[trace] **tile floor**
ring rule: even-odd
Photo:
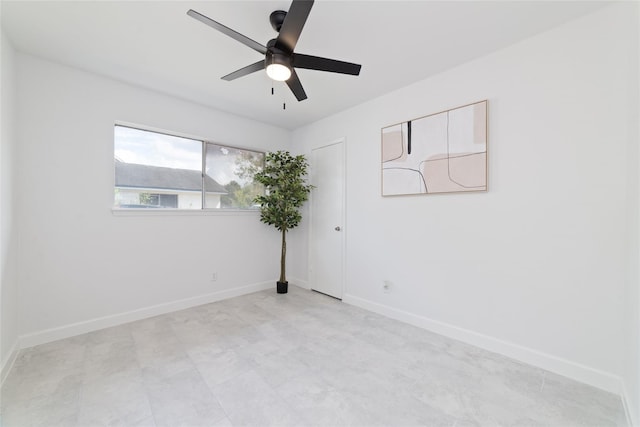
[[[566,378],[354,307],[322,295],[293,287],[287,296],[265,291],[127,324],[23,350],[1,390],[2,426],[238,426],[245,425],[342,426],[405,426],[416,425],[439,426],[625,426],[621,398]]]

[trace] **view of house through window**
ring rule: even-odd
[[[115,178],[114,207],[125,208],[224,209],[254,209],[253,199],[264,191],[262,187],[253,181],[253,174],[262,168],[264,161],[264,153],[219,145],[203,141],[175,136],[118,125],[116,125],[114,136]]]

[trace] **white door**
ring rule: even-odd
[[[311,184],[315,186],[311,194],[310,269],[310,284],[312,289],[334,297],[341,299],[343,294],[344,248],[344,189],[345,185],[344,143],[342,141],[312,150],[311,161]]]

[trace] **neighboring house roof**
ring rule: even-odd
[[[201,191],[202,185],[201,171],[196,170],[178,169],[137,164],[127,163],[116,160],[115,165],[115,186],[122,188],[136,188],[169,190],[190,191]],[[207,175],[204,180],[206,193],[214,193],[227,194],[228,192],[223,186]]]

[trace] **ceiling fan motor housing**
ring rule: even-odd
[[[292,53],[282,46],[278,44],[276,39],[271,39],[267,44],[267,51],[265,57],[265,66],[269,65],[274,63],[284,65],[290,68],[292,67],[291,62],[291,57]]]

